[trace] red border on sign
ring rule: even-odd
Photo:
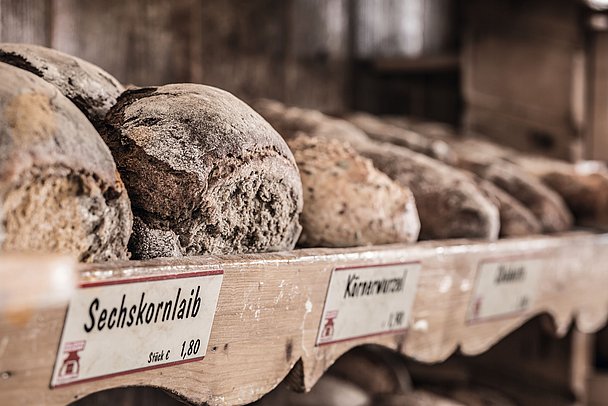
[[[51,388],[56,388],[68,386],[90,382],[103,379],[107,379],[139,372],[173,366],[203,360],[205,356],[184,360],[175,361],[170,363],[163,364],[159,364],[152,366],[145,367],[124,371],[109,374],[96,377],[93,377],[80,380],[76,380],[69,382],[56,385],[51,385]]]
[[[517,310],[491,316],[476,318],[468,318],[469,311],[472,304],[474,292],[480,277],[480,270],[483,264],[512,260],[510,261],[541,260],[550,256],[547,254],[541,251],[529,253],[508,255],[484,258],[478,261],[475,276],[475,282],[471,291],[471,295],[465,313],[465,325],[468,326],[512,318],[518,315],[522,315],[532,308],[534,303],[531,303],[528,307],[521,310]]]
[[[213,270],[211,271],[188,272],[176,274],[161,275],[137,278],[92,282],[85,282],[80,284],[78,288],[89,288],[93,287],[114,285],[123,284],[143,282],[161,281],[166,280],[187,278],[205,276],[219,275],[224,274],[224,270]]]
[[[327,298],[333,277],[334,272],[356,269],[371,268],[384,267],[402,265],[422,264],[421,260],[412,261],[389,263],[340,267],[335,267],[332,272],[326,291],[323,309],[317,330],[315,342],[315,347],[319,347],[331,344],[371,337],[394,334],[402,332],[407,332],[408,328],[406,327],[401,329],[385,331],[381,331],[358,336],[351,337],[319,343],[318,340],[319,335],[326,309]]]
[[[219,270],[187,272],[175,274],[144,277],[105,281],[80,283],[79,288],[82,289],[105,286],[144,282],[150,282],[208,276],[224,275],[224,269]],[[102,375],[68,382],[54,385],[52,383],[55,372],[56,363],[58,362],[60,356],[57,356],[51,373],[51,382],[49,386],[51,389],[79,384],[126,375],[134,373],[179,365],[203,360],[205,356],[183,360],[174,361],[169,363],[159,364]],[[67,307],[59,343],[60,347],[63,340],[63,330],[65,327],[65,320],[69,311],[69,306]],[[58,354],[61,348],[57,348],[57,354]]]

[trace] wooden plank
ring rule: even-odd
[[[288,11],[289,1],[260,0],[250,0],[245,2],[237,0],[210,0],[202,2],[202,22],[203,32],[201,42],[201,75],[203,83],[225,89],[244,99],[259,97],[265,97],[283,100],[285,88],[284,62],[285,58],[285,40],[287,33],[286,20]]]
[[[589,159],[608,160],[608,114],[605,113],[608,111],[608,31],[597,31],[591,33],[590,47],[589,52],[589,80],[588,84],[589,94],[588,113],[587,118],[589,123],[585,141],[585,158]]]
[[[186,82],[198,77],[196,73],[200,56],[200,2],[195,0],[179,0],[168,3],[161,0],[145,0],[127,1],[113,0],[101,2],[70,0],[54,0],[54,15],[52,39],[53,47],[101,66],[124,83],[140,85],[156,85],[174,82]]]
[[[285,69],[285,81],[284,100],[286,104],[313,108],[328,112],[344,112],[347,108],[345,101],[349,67],[348,62],[348,5],[346,0],[291,0],[287,24],[288,28]]]
[[[0,0],[0,41],[5,42],[31,43],[48,46],[50,43],[50,10],[51,12],[50,0]]]
[[[479,100],[486,100],[486,103],[470,104],[466,106],[465,114],[463,119],[465,131],[484,135],[500,144],[505,144],[522,151],[544,155],[551,155],[566,159],[570,157],[572,143],[575,139],[570,127],[564,126],[562,122],[557,122],[550,120],[545,120],[525,109],[520,109],[515,112],[505,109],[496,108],[492,103],[494,99],[490,97],[484,97]]]
[[[579,21],[580,5],[568,0],[552,1],[547,0],[517,1],[496,0],[492,2],[476,1],[466,2],[462,65],[463,93],[467,108],[465,128],[474,131],[483,131],[489,136],[514,147],[529,150],[537,138],[537,148],[530,149],[539,153],[545,143],[544,153],[563,158],[571,157],[571,146],[582,134],[583,124],[580,118],[580,100],[584,97],[580,87],[580,58],[584,43]],[[518,124],[510,126],[510,132],[502,128],[504,121],[499,116],[512,116]],[[492,119],[495,115],[496,123],[492,126]]]
[[[608,235],[592,235],[585,233],[572,233],[557,237],[546,236],[504,240],[493,243],[460,241],[419,243],[412,245],[395,245],[371,248],[298,250],[293,252],[225,257],[206,257],[83,266],[80,273],[80,281],[117,281],[128,278],[224,268],[225,275],[206,357],[201,361],[51,389],[49,383],[67,303],[59,306],[31,309],[29,318],[18,325],[0,318],[1,349],[0,354],[0,403],[8,405],[37,403],[42,399],[48,404],[62,404],[103,389],[124,386],[155,386],[165,388],[191,401],[213,405],[241,404],[253,401],[274,388],[292,370],[290,382],[301,389],[310,388],[336,359],[355,346],[368,343],[378,344],[424,362],[436,362],[445,359],[458,348],[470,355],[483,352],[534,315],[546,312],[553,317],[557,334],[565,334],[574,318],[582,332],[596,331],[605,323],[608,310],[608,296],[604,290],[608,280]],[[420,260],[422,266],[409,332],[357,339],[319,347],[315,343],[330,275],[333,267],[389,263]],[[526,312],[474,324],[465,321],[480,260],[527,256],[543,259],[541,282],[536,300]]]

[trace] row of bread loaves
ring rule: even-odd
[[[294,157],[280,135],[249,106],[225,91],[203,85],[183,84],[125,91],[120,83],[97,67],[77,58],[43,47],[19,44],[0,44],[0,241],[0,249],[6,251],[35,250],[70,254],[85,262],[128,258],[130,252],[133,258],[287,250],[294,247],[300,234],[299,215],[302,209],[302,186]]]

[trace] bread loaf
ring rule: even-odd
[[[125,91],[107,116],[108,123],[104,136],[114,156],[130,195],[137,220],[130,246],[134,258],[147,258],[165,256],[276,251],[293,248],[302,230],[297,220],[302,208],[302,189],[298,171],[293,157],[286,144],[271,126],[247,105],[229,93],[212,87],[188,83]]]
[[[0,47],[0,62],[4,62],[28,71],[40,77],[58,88],[60,92],[74,103],[94,125],[99,132],[106,114],[115,103],[118,96],[124,91],[124,87],[112,76],[97,66],[73,56],[45,47],[29,44],[14,44],[2,43]]]
[[[410,187],[416,200],[421,224],[420,239],[469,238],[495,240],[498,236],[500,227],[498,210],[469,177],[453,168],[431,158],[391,144],[371,142],[357,147],[359,153],[372,160],[375,166],[398,183]]]
[[[543,183],[558,193],[566,203],[580,225],[608,225],[608,171],[601,165],[583,162],[576,165],[552,159],[514,154],[507,158],[530,174],[539,177]]]
[[[358,113],[348,114],[345,119],[367,134],[371,139],[382,142],[386,142],[405,147],[411,150],[431,157],[443,162],[451,165],[455,164],[457,158],[455,153],[445,141],[426,137],[416,132],[408,130],[384,121],[380,118],[366,113]]]
[[[127,244],[131,230],[132,218],[129,201],[109,150],[93,127],[82,113],[54,87],[29,72],[0,62],[0,249],[8,251],[26,250],[69,254],[87,262],[127,258]]]
[[[328,117],[319,112],[295,108],[286,108],[277,102],[259,102],[254,105],[262,115],[286,137],[292,136],[299,130],[310,136],[323,136],[349,143],[362,155],[370,159],[376,167],[402,186],[409,188],[414,194],[421,224],[420,237],[426,239],[459,238],[475,238],[496,239],[499,231],[499,215],[497,209],[481,192],[472,180],[466,175],[438,161],[404,148],[386,143],[374,142],[358,129],[346,121]]]
[[[342,247],[416,241],[420,228],[420,223],[412,194],[409,190],[398,185],[374,167],[371,161],[360,156],[349,146],[336,140],[301,135],[287,142],[294,155],[302,179],[304,198],[304,207],[300,220],[303,230],[298,244],[306,246]]]
[[[499,210],[500,222],[500,226],[499,237],[510,237],[525,236],[542,232],[542,226],[540,222],[532,212],[520,202],[504,191],[490,182],[482,179],[478,179],[478,186]]]
[[[555,191],[548,187],[537,177],[528,173],[518,166],[506,160],[510,150],[489,142],[473,137],[457,137],[452,129],[447,125],[431,123],[413,123],[409,121],[401,122],[394,117],[389,120],[396,125],[402,125],[417,131],[424,131],[428,138],[446,140],[457,157],[457,166],[474,173],[483,179],[491,182],[515,198],[524,206],[541,222],[543,232],[555,232],[564,231],[572,227],[572,216],[563,200]],[[531,228],[536,227],[530,223]]]

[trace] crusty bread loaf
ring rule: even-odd
[[[301,175],[304,197],[304,207],[300,219],[303,229],[299,244],[305,246],[342,247],[417,241],[420,225],[413,196],[409,189],[400,186],[375,168],[370,160],[363,158],[345,143],[320,137],[308,137],[303,134],[287,142],[293,153]]]
[[[405,148],[386,143],[374,142],[356,127],[343,120],[331,118],[319,112],[291,107],[286,108],[277,102],[255,102],[254,107],[276,128],[286,137],[291,137],[300,130],[310,136],[323,136],[349,143],[362,155],[372,160],[374,166],[401,185],[409,188],[414,194],[421,223],[421,239],[474,238],[494,239],[498,237],[499,227],[499,215],[496,207],[484,196],[470,177],[438,161]]]
[[[365,113],[355,113],[347,116],[348,120],[362,130],[373,139],[399,145],[435,158],[449,165],[458,165],[458,156],[451,146],[444,139],[448,133],[449,126],[429,124],[396,116],[391,116],[383,118]],[[500,237],[510,237],[534,234],[543,231],[540,223],[533,213],[522,204],[501,189],[491,183],[471,174],[480,189],[493,204],[498,208],[500,217]],[[413,129],[422,129],[431,135],[423,135]]]
[[[0,62],[0,248],[4,250],[28,250],[69,254],[87,262],[127,258],[127,244],[131,230],[132,218],[129,201],[109,150],[93,127],[82,113],[54,87],[29,72]]]
[[[477,137],[458,137],[451,127],[443,124],[406,121],[400,121],[396,116],[387,120],[397,126],[402,126],[414,131],[418,131],[432,139],[446,141],[457,156],[456,165],[461,168],[474,173],[480,177],[491,182],[515,198],[533,213],[536,218],[540,221],[543,231],[548,232],[565,231],[571,227],[573,221],[572,216],[560,195],[546,185],[537,177],[527,172],[520,167],[506,160],[512,150],[481,139]]]
[[[1,43],[0,48],[0,62],[7,63],[35,74],[58,88],[60,92],[74,103],[87,117],[100,132],[105,116],[109,110],[115,103],[119,95],[124,91],[124,87],[112,76],[100,68],[79,58],[45,47],[29,44],[19,44]]]
[[[293,248],[302,230],[297,220],[302,208],[301,182],[295,161],[285,142],[268,123],[247,105],[229,93],[213,87],[190,84],[176,84],[159,87],[125,91],[107,116],[108,123],[103,135],[114,156],[131,198],[136,221],[130,247],[135,258],[167,256],[275,251]]]
[[[506,158],[517,165],[528,173],[538,177],[549,187],[557,192],[564,200],[574,215],[578,224],[583,225],[596,225],[608,226],[608,172],[605,167],[596,163],[582,162],[576,165],[561,161],[539,157],[513,154]]]
[[[408,186],[414,194],[421,222],[420,239],[473,238],[495,240],[498,236],[500,227],[498,210],[469,177],[453,168],[426,156],[392,144],[368,142],[370,143],[357,145],[358,152],[371,159],[377,168],[402,185]]]
[[[482,178],[491,182],[518,200],[533,213],[540,222],[544,232],[556,232],[568,230],[572,225],[573,220],[570,212],[559,195],[543,184],[540,180],[521,171],[517,166],[505,161],[482,162],[467,158],[459,160],[461,167],[473,172]]]
[[[493,203],[498,208],[500,217],[500,226],[499,237],[510,237],[525,236],[542,232],[542,226],[540,222],[532,212],[520,202],[510,195],[492,183],[478,178],[478,186]]]
[[[445,141],[424,136],[419,133],[405,129],[387,122],[376,116],[366,113],[359,112],[347,115],[345,119],[367,134],[372,139],[382,142],[386,142],[405,147],[413,151],[421,153],[451,165],[456,163],[457,157],[455,153]]]

